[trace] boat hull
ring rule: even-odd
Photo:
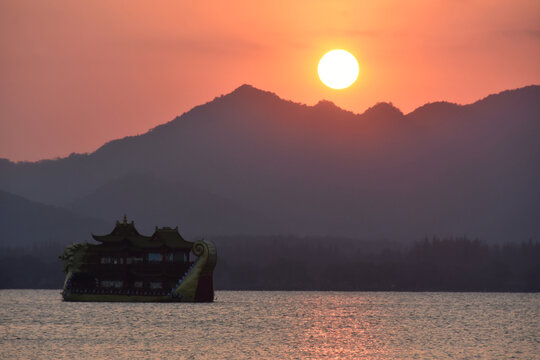
[[[77,302],[182,302],[182,300],[171,296],[154,296],[132,295],[121,295],[99,294],[62,294],[64,301]]]
[[[84,261],[87,247],[83,245],[69,248],[61,258],[68,260],[67,272],[62,293],[64,301],[81,302],[210,302],[214,301],[213,274],[217,259],[217,253],[214,245],[208,242],[200,241],[193,244],[192,253],[199,258],[182,274],[178,274],[174,286],[163,289],[148,289],[119,287],[115,288],[106,288],[98,286],[101,281],[89,271]],[[85,280],[83,285],[81,278]]]

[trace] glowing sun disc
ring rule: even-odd
[[[328,87],[335,89],[343,89],[353,84],[357,79],[359,72],[359,66],[357,61],[352,54],[344,50],[332,50],[324,55],[319,62],[318,67],[318,73],[321,80]]]

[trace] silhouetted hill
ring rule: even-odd
[[[266,232],[271,229],[264,227],[271,224],[271,220],[265,218],[252,209],[244,209],[232,201],[210,193],[191,185],[158,179],[150,174],[133,173],[109,182],[90,194],[69,204],[69,208],[75,212],[86,214],[99,214],[101,218],[108,219],[118,219],[124,213],[128,214],[130,218],[137,219],[137,227],[141,233],[150,234],[154,231],[154,226],[179,226],[181,233],[185,236],[215,235],[232,233],[245,234],[257,233],[262,228]]]
[[[71,204],[71,208],[88,216],[113,216],[112,220],[127,212],[154,219],[144,208],[150,197],[167,203],[160,215],[180,224],[191,222],[203,227],[219,229],[228,234],[254,232],[263,234],[284,233],[347,236],[374,239],[418,239],[426,235],[456,236],[463,235],[501,241],[520,241],[539,238],[540,184],[540,86],[531,86],[490,96],[470,105],[458,105],[441,102],[428,104],[406,115],[388,103],[379,103],[362,114],[354,114],[325,101],[309,106],[283,100],[274,94],[244,85],[231,93],[217,98],[141,135],[109,142],[92,154],[30,163],[0,162],[0,188],[45,203],[65,206]],[[112,201],[112,193],[122,193],[122,181],[135,173],[144,173],[176,186],[131,179],[134,190]],[[220,209],[211,217],[203,209],[213,204]],[[194,193],[192,200],[186,200],[186,195]]]
[[[362,115],[371,119],[387,120],[400,119],[403,117],[403,113],[398,109],[391,104],[392,103],[387,103],[381,102],[366,110]]]
[[[429,119],[456,116],[462,108],[462,106],[448,102],[442,101],[440,102],[428,103],[416,109],[408,115],[409,118],[413,118],[417,120],[429,121]]]
[[[109,230],[110,224],[97,219],[77,215],[65,209],[53,206],[41,204],[0,190],[0,246],[28,246],[39,243],[56,243],[83,242],[90,239],[90,232]]]

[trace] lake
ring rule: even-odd
[[[0,290],[0,359],[47,359],[102,358],[130,359],[145,358],[196,359],[351,359],[355,358],[378,359],[505,358],[538,359],[540,352],[540,294],[504,293],[409,293],[387,292],[275,292],[253,291],[216,291],[216,302],[207,304],[161,303],[76,303],[62,302],[59,290]]]

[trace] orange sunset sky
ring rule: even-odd
[[[227,93],[244,83],[273,92],[284,98],[312,105],[321,99],[331,100],[341,107],[359,113],[380,101],[389,101],[406,113],[427,102],[443,100],[467,104],[494,92],[540,83],[540,0],[469,0],[367,1],[144,1],[0,0],[0,157],[18,161],[66,156],[73,152],[90,152],[112,139],[141,133],[219,95]],[[325,52],[336,48],[346,49],[355,55],[360,65],[360,74],[356,83],[344,90],[332,90],[321,83],[317,74],[317,62]]]

